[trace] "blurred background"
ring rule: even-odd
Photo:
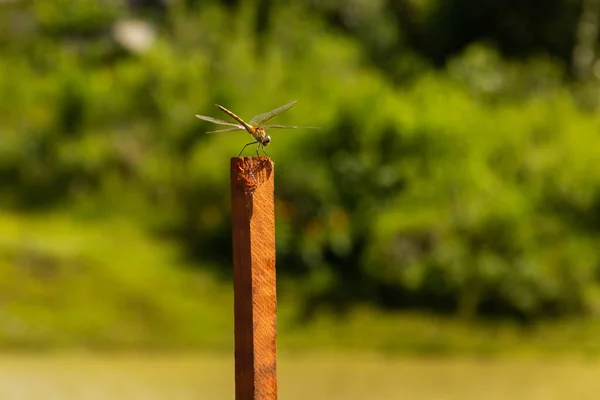
[[[196,113],[227,119],[213,104],[218,102],[245,119],[298,99],[275,123],[322,127],[318,130],[273,131],[268,151],[276,165],[276,210],[280,394],[286,399],[528,399],[597,398],[600,343],[600,65],[597,55],[600,2],[596,0],[507,1],[503,0],[247,0],[0,0],[0,348],[0,396],[7,399],[40,398],[184,399],[233,397],[233,308],[229,184],[229,160],[250,140],[244,132],[203,135],[216,126],[193,117]]]

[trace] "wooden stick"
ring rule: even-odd
[[[274,165],[268,157],[236,157],[231,159],[231,189],[233,244],[234,284],[235,360],[235,400],[277,400],[276,347],[276,288],[275,255],[274,192]]]

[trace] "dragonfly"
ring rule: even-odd
[[[296,129],[300,128],[311,129],[319,129],[315,127],[293,126],[277,125],[278,124],[264,125],[269,121],[290,108],[295,105],[298,101],[293,101],[289,103],[265,113],[261,114],[255,116],[247,122],[221,105],[215,104],[218,108],[238,122],[238,123],[229,122],[208,116],[200,115],[195,115],[197,118],[220,125],[231,126],[231,128],[222,129],[213,131],[206,132],[207,134],[222,132],[245,130],[256,140],[247,144],[243,147],[238,157],[240,157],[246,147],[257,143],[256,153],[259,155],[259,149],[262,149],[263,153],[268,156],[264,148],[271,143],[271,137],[266,133],[265,129]]]

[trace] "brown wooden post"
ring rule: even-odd
[[[235,361],[235,400],[277,400],[276,346],[276,288],[275,255],[274,192],[274,165],[268,157],[236,157],[231,159],[231,184],[234,284]]]

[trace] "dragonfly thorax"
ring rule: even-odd
[[[259,142],[264,146],[268,145],[269,144],[271,140],[270,136],[266,134],[264,128],[259,126],[260,127],[255,127],[255,130],[253,135],[257,141],[258,142]]]

